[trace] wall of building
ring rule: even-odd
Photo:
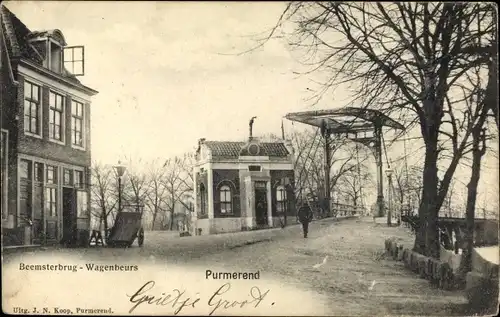
[[[42,82],[30,80],[32,83],[41,85],[42,124],[41,139],[24,134],[24,75],[15,73],[19,84],[15,86],[5,82],[7,67],[2,67],[2,82],[7,85],[0,85],[2,90],[2,129],[8,128],[9,134],[8,211],[11,216],[7,219],[2,219],[3,235],[3,245],[31,244],[32,230],[31,223],[27,220],[32,216],[28,214],[21,214],[19,200],[18,164],[21,156],[33,162],[48,162],[62,170],[62,166],[83,170],[87,194],[90,195],[90,166],[91,162],[90,143],[90,103],[80,99],[77,100],[84,103],[84,150],[73,148],[71,134],[71,103],[73,96],[65,93],[64,132],[64,138],[65,144],[59,144],[49,140],[49,89],[56,89],[59,93],[64,92],[64,87],[50,87]],[[85,241],[89,227],[89,217],[76,219],[77,230],[76,236]],[[57,196],[59,212],[62,216],[62,190],[60,189]],[[90,209],[90,198],[86,206]],[[38,207],[31,205],[32,210]],[[37,208],[43,208],[42,204]]]
[[[91,163],[90,140],[90,103],[84,102],[84,119],[85,123],[84,136],[84,140],[85,150],[83,150],[72,147],[71,128],[71,102],[74,97],[64,91],[64,87],[53,87],[30,78],[26,78],[22,75],[19,75],[18,103],[19,105],[17,114],[19,118],[18,122],[19,134],[19,153],[37,156],[41,158],[55,160],[64,163],[90,167]],[[24,129],[24,84],[25,80],[41,86],[42,113],[43,113],[42,134],[42,138],[33,137],[23,133]],[[61,93],[65,96],[65,108],[64,145],[59,144],[49,140],[49,95],[50,89],[57,89],[56,92]],[[79,98],[78,101],[83,101]]]
[[[225,233],[236,232],[241,231],[242,226],[242,222],[241,218],[237,217],[230,217],[232,218],[227,217],[225,218],[219,218],[213,219],[212,223],[211,221],[210,232],[211,234],[218,233]]]
[[[2,223],[3,245],[13,245],[22,244],[24,240],[24,232],[15,226],[17,205],[17,144],[18,136],[15,117],[17,106],[17,87],[8,56],[6,46],[5,39],[2,32],[0,40],[0,58],[1,62],[0,73],[0,78],[1,82],[0,87],[1,119],[1,130],[7,137],[7,148],[5,149],[7,154],[7,160],[1,163],[6,165],[7,171],[4,182],[1,186],[2,196],[1,200],[2,208]],[[6,173],[3,169],[1,173]]]
[[[213,194],[213,200],[214,218],[200,219],[200,192],[196,191],[197,220],[195,227],[203,229],[203,234],[210,233],[221,233],[245,230],[250,230],[256,227],[254,211],[254,199],[253,182],[257,180],[269,182],[270,188],[268,202],[273,217],[268,218],[269,225],[275,227],[281,227],[284,223],[285,214],[276,212],[276,203],[277,199],[276,188],[286,176],[293,182],[286,187],[287,195],[287,218],[294,218],[295,212],[295,203],[293,187],[294,172],[291,156],[282,158],[251,156],[235,158],[221,157],[213,157],[209,153],[204,156],[202,152],[197,159],[197,164],[195,168],[197,188],[202,184],[206,184],[209,180],[206,173],[199,173],[202,169],[211,174],[211,190]],[[220,193],[219,189],[223,185],[229,185],[232,191],[233,213],[229,215],[221,214]],[[256,165],[261,166],[261,171],[249,171],[249,165]],[[201,146],[201,152],[206,151],[210,152],[208,148]]]

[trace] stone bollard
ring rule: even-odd
[[[403,245],[399,245],[398,247],[397,258],[398,261],[403,261],[404,259],[404,250]]]
[[[422,255],[419,257],[418,264],[418,272],[420,277],[422,278],[426,278],[426,271],[427,261],[427,257],[426,257]]]
[[[406,268],[411,268],[411,264],[410,260],[411,250],[407,249],[404,249],[403,252],[403,260]]]
[[[410,256],[410,270],[411,270],[416,273],[418,272],[418,253],[411,251]]]
[[[430,273],[429,277],[431,284],[436,285],[438,285],[439,278],[438,269],[440,262],[439,260],[434,259],[430,259],[429,262],[430,269]]]
[[[391,257],[394,259],[396,258],[397,250],[397,243],[393,241],[391,244],[391,248],[390,253]]]
[[[438,279],[439,277],[438,284],[439,288],[447,290],[451,288],[453,277],[453,273],[451,268],[449,264],[447,263],[441,263],[438,267]]]

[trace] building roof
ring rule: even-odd
[[[211,150],[212,156],[225,157],[238,158],[243,147],[249,143],[245,142],[223,141],[204,141],[203,143]],[[275,157],[285,157],[290,154],[286,147],[284,143],[278,142],[258,142],[259,145],[263,150],[266,154],[266,156]]]
[[[12,58],[20,58],[28,60],[38,65],[43,65],[43,55],[39,52],[36,49],[28,40],[43,33],[47,34],[62,33],[58,30],[46,31],[37,31],[33,32],[13,13],[4,5],[0,5],[0,13],[2,18],[1,29],[6,41],[8,54]],[[67,79],[77,84],[81,84],[77,78],[65,69],[64,68],[62,75]]]

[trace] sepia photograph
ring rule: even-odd
[[[159,1],[31,1],[12,0],[0,2],[1,202],[2,313],[19,315],[282,316],[496,316],[499,311],[499,183],[498,6],[491,2]]]

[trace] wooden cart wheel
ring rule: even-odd
[[[139,231],[138,236],[138,245],[141,246],[143,245],[144,241],[144,231],[142,227]]]

